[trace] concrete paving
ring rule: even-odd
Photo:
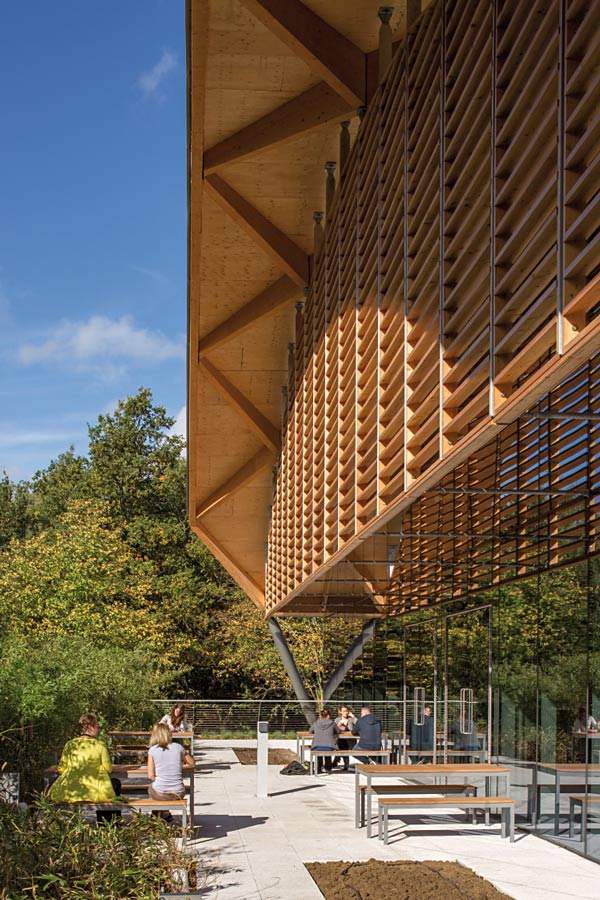
[[[211,897],[220,900],[311,900],[322,896],[303,865],[309,861],[387,859],[460,861],[516,900],[555,900],[571,897],[596,899],[600,898],[600,866],[530,834],[518,833],[514,845],[500,838],[498,825],[467,825],[463,817],[437,816],[411,822],[403,835],[399,822],[392,830],[388,847],[354,827],[354,776],[339,771],[329,776],[281,776],[278,766],[269,766],[269,798],[261,801],[255,797],[256,767],[240,765],[232,747],[255,746],[253,741],[206,741],[198,742],[195,812],[198,832],[190,847],[198,852],[207,869]],[[270,747],[296,749],[291,741],[272,741]]]

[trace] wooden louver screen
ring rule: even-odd
[[[314,260],[310,290],[297,314],[283,424],[283,448],[276,475],[267,564],[267,609],[274,610],[301,596],[305,579],[324,583],[328,560],[343,556],[346,545],[360,536],[441,460],[452,461],[456,446],[489,422],[502,421],[502,412],[516,391],[533,383],[545,364],[566,352],[594,320],[600,298],[599,109],[600,3],[577,0],[465,0],[431,5],[397,51],[391,67],[364,115],[328,218],[324,241]],[[405,608],[427,591],[426,578],[416,588],[415,572],[399,567],[382,595]],[[530,426],[525,437],[535,447],[563,441],[561,429]],[[479,585],[475,569],[453,579],[466,588]],[[433,544],[424,542],[409,557],[426,561]],[[424,506],[403,512],[405,523],[417,515],[432,518]],[[463,542],[442,545],[445,553],[465,553]],[[440,584],[439,540],[431,564]],[[482,571],[493,561],[478,550]],[[518,563],[519,574],[527,572],[527,560]]]

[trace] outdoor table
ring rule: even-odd
[[[313,733],[309,731],[298,731],[296,734],[296,754],[300,762],[304,763],[305,759],[304,750],[312,743]],[[347,732],[337,734],[337,737],[343,740],[348,740],[357,741],[360,736]],[[388,733],[382,732],[382,746],[384,750],[388,749],[389,742]],[[393,753],[393,740],[390,748]]]
[[[570,775],[582,775],[585,781],[586,774],[600,776],[600,764],[572,763],[538,763],[538,770],[554,775],[554,792],[555,796],[554,809],[554,833],[556,836],[559,832],[560,816],[560,792],[561,776]],[[539,817],[539,809],[536,812]]]
[[[475,775],[481,775],[485,777],[485,786],[486,796],[490,796],[491,779],[496,777],[496,793],[499,792],[499,778],[504,779],[506,789],[505,793],[508,797],[510,769],[506,766],[486,763],[451,763],[447,764],[417,766],[401,764],[388,765],[366,764],[355,764],[355,827],[360,828],[360,778],[361,774],[366,777],[367,797],[367,820],[370,821],[371,813],[372,796],[369,792],[373,778],[398,777],[415,780],[421,780],[425,777],[431,777],[455,775],[468,777]],[[486,820],[489,820],[489,810],[486,810]]]

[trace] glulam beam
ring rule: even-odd
[[[264,609],[265,598],[263,590],[250,575],[234,558],[221,542],[216,539],[206,528],[203,524],[196,522],[191,525],[192,529],[211,552],[221,563],[260,610]]]
[[[274,145],[291,140],[330,122],[342,119],[350,115],[355,108],[345,100],[326,82],[320,82],[208,149],[204,154],[203,163],[205,176],[209,175],[225,164],[249,157]]]
[[[303,286],[309,281],[309,256],[261,213],[247,200],[218,175],[214,174],[204,179],[210,194],[231,218],[253,239],[296,284]]]
[[[223,322],[214,328],[210,333],[199,340],[198,347],[199,356],[203,356],[209,352],[218,348],[240,334],[260,320],[273,314],[281,308],[299,296],[299,289],[297,284],[288,277],[284,275],[257,295]]]
[[[266,469],[272,467],[275,460],[274,450],[264,447],[213,492],[198,506],[196,513],[196,520],[200,519],[217,506],[228,499],[243,487],[251,482]]]
[[[300,58],[347,102],[355,107],[365,102],[365,54],[354,44],[299,0],[240,0],[246,8]]]
[[[274,452],[278,452],[280,447],[280,437],[279,432],[275,427],[244,395],[240,390],[236,387],[214,366],[207,359],[200,359],[197,364],[221,395],[245,421],[247,425],[258,437],[265,446]]]

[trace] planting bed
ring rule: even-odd
[[[492,884],[459,863],[437,862],[383,861],[371,859],[365,862],[345,862],[307,863],[306,867],[326,900],[427,900],[472,900],[508,900],[508,895],[497,890]]]
[[[295,753],[290,750],[282,749],[269,749],[268,754],[268,765],[286,765],[297,758]],[[257,753],[256,749],[250,748],[234,748],[234,752],[242,765],[256,765],[257,757]]]

